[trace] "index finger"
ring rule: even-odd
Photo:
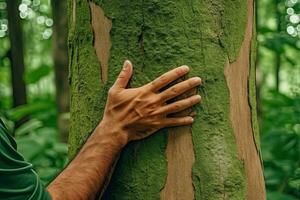
[[[170,83],[183,76],[189,72],[189,67],[187,66],[180,66],[182,67],[178,67],[162,75],[153,81],[149,83],[151,90],[156,91],[157,91],[166,86]]]

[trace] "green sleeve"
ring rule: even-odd
[[[11,137],[3,123],[0,118],[0,200],[51,200],[50,196],[41,182],[38,176],[33,169],[32,165],[26,162],[22,156],[17,152],[17,147],[16,143],[12,137]]]

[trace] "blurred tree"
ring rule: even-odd
[[[255,69],[253,55],[255,51],[254,18],[254,1],[235,0],[227,1],[220,0],[210,1],[185,1],[169,0],[131,1],[117,0],[103,1],[69,0],[70,10],[69,34],[70,48],[71,114],[69,149],[73,157],[82,143],[98,124],[103,111],[108,90],[121,69],[122,62],[127,58],[134,62],[134,75],[129,86],[138,87],[149,82],[159,75],[179,65],[185,64],[191,67],[191,76],[203,76],[205,85],[200,89],[204,101],[195,107],[198,113],[193,127],[180,127],[165,129],[145,140],[131,143],[124,149],[103,199],[161,199],[250,200],[265,200],[264,183],[259,152],[259,140],[256,119],[255,78]]]
[[[67,23],[68,19],[66,14],[67,10],[67,1],[56,0],[52,0],[51,5],[52,3],[53,22],[54,20],[53,29],[53,48],[54,66],[55,76],[56,94],[56,98],[58,113],[58,126],[61,137],[64,142],[66,142],[68,137],[69,125],[69,119],[66,114],[69,113],[69,106],[70,102],[69,95],[68,69],[68,60],[67,43],[67,39],[68,25]]]
[[[24,60],[23,33],[19,16],[18,6],[20,1],[14,0],[6,0],[7,8],[8,27],[9,33],[10,47],[8,55],[10,61],[11,69],[11,76],[13,100],[13,107],[17,107],[26,104],[27,102],[26,85],[24,79],[24,70],[25,72]],[[26,116],[16,122],[15,126],[17,127],[21,125],[27,118]]]
[[[296,200],[300,199],[300,178],[299,174],[300,164],[300,137],[299,126],[300,122],[299,115],[299,91],[300,81],[299,77],[300,71],[300,14],[300,1],[294,0],[287,0],[283,1],[277,0],[260,0],[258,5],[259,13],[258,23],[259,41],[259,63],[261,82],[260,94],[261,110],[262,150],[268,199],[277,200]]]
[[[280,48],[275,51],[275,74],[276,90],[279,91],[280,85],[280,75],[281,61],[281,57],[282,51],[280,51]],[[282,19],[282,13],[280,12],[279,5],[281,1],[282,0],[276,0],[275,6],[275,10],[276,20],[277,26],[275,32],[280,33],[282,32],[282,27],[281,23]]]
[[[51,5],[49,0],[23,0],[17,1],[11,0],[7,3],[14,4],[16,18],[22,25],[21,30],[24,36],[23,44],[24,50],[25,76],[24,76],[27,92],[27,104],[12,109],[12,87],[10,71],[10,63],[6,53],[10,48],[8,30],[7,32],[8,19],[7,15],[8,7],[6,0],[0,0],[0,99],[0,116],[6,123],[16,139],[18,145],[18,149],[28,162],[32,163],[35,170],[45,183],[49,183],[64,167],[67,163],[67,144],[61,142],[59,132],[57,129],[57,108],[55,100],[54,70],[53,57],[51,53],[53,45],[51,45],[53,20]],[[14,125],[25,116],[30,116],[29,120],[17,127]],[[67,55],[63,55],[61,59],[67,59]],[[12,25],[15,25],[15,21],[12,21]],[[14,35],[19,37],[19,33]],[[68,40],[64,37],[65,42]],[[66,29],[66,25],[62,28]]]
[[[26,87],[24,79],[24,55],[23,38],[23,34],[18,10],[19,0],[6,0],[7,8],[8,27],[9,33],[10,44],[9,57],[11,65],[12,88],[13,90],[13,106],[15,107],[26,104],[27,100],[26,93]]]
[[[290,92],[290,89],[286,88],[287,83],[291,84],[293,79],[294,74],[286,75],[288,67],[290,65],[295,72],[299,63],[292,57],[294,56],[299,55],[300,49],[299,41],[300,31],[300,17],[297,13],[300,9],[300,2],[293,0],[288,0],[284,1],[276,0],[263,0],[258,2],[259,4],[259,9],[258,16],[259,14],[258,28],[260,47],[260,58],[265,59],[261,61],[264,65],[261,69],[261,84],[266,87],[261,92],[266,92],[272,84],[272,89],[285,93]],[[271,52],[274,55],[270,55]],[[285,69],[283,71],[283,65]],[[268,60],[268,64],[266,60]]]

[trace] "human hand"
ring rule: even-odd
[[[195,77],[178,83],[163,91],[159,91],[172,82],[183,76],[189,72],[189,68],[186,66],[182,66],[169,71],[153,81],[143,86],[136,88],[126,88],[133,72],[133,68],[130,61],[125,61],[123,68],[113,86],[110,88],[102,122],[99,124],[112,130],[118,137],[123,145],[126,145],[129,141],[138,140],[145,138],[162,128],[166,127],[188,125],[193,123],[194,119],[190,116],[170,117],[169,115],[186,109],[200,102],[201,98],[200,95],[196,95],[167,104],[166,102],[200,85],[202,80],[198,77]]]

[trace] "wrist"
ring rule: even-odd
[[[115,122],[104,119],[99,123],[95,131],[97,135],[101,135],[103,136],[113,144],[111,145],[115,145],[121,147],[119,148],[123,148],[128,142],[128,134],[124,133],[126,132],[120,128]]]

